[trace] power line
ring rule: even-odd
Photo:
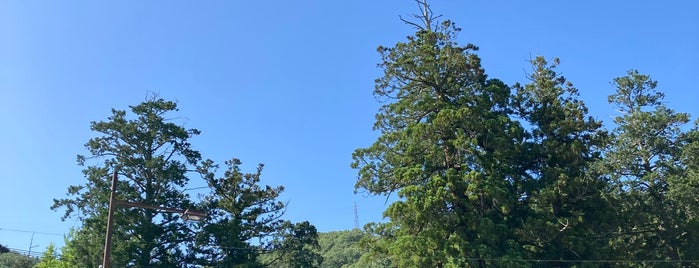
[[[185,191],[196,190],[209,188],[209,186],[200,186],[202,187],[198,187],[188,188],[184,189],[183,192]]]
[[[10,249],[12,251],[22,255],[25,255],[37,258],[41,257],[43,254],[43,252],[33,251],[30,252],[27,250],[12,248],[7,248]]]
[[[36,231],[24,230],[16,229],[4,228],[0,227],[0,231],[1,231],[20,232],[25,233],[39,234],[46,235],[63,236],[63,234],[52,233]]]
[[[555,259],[522,259],[500,258],[463,258],[464,260],[469,261],[476,262],[480,261],[493,262],[514,262],[537,263],[595,263],[599,264],[608,263],[626,263],[630,264],[649,263],[657,264],[662,263],[683,263],[687,264],[692,263],[698,263],[699,265],[699,260],[567,260],[563,259],[559,260]]]

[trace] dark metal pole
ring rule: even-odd
[[[105,238],[105,244],[103,254],[103,262],[100,268],[109,268],[110,266],[111,247],[112,243],[111,239],[113,231],[113,219],[115,207],[119,205],[129,207],[136,207],[157,210],[175,213],[181,213],[183,217],[192,216],[202,218],[207,216],[206,212],[191,210],[184,210],[172,208],[162,207],[140,203],[121,201],[116,200],[116,188],[118,176],[117,170],[115,168],[112,179],[110,198],[108,210],[107,227]],[[189,218],[192,220],[199,220],[197,219]]]
[[[114,211],[116,204],[116,196],[115,196],[117,181],[117,177],[118,177],[116,168],[115,168],[112,179],[110,198],[108,211],[107,226],[103,256],[103,261],[102,268],[110,268],[111,243],[111,238],[113,230],[113,217]]]

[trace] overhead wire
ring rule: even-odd
[[[0,227],[0,231],[7,231],[16,232],[29,233],[46,235],[63,236],[63,234],[53,233],[38,231],[25,230],[17,229],[6,228]]]
[[[546,263],[596,263],[601,264],[606,263],[610,264],[619,263],[637,264],[640,263],[659,264],[663,263],[670,264],[699,264],[699,260],[573,260],[541,259],[522,259],[500,258],[464,258],[468,261],[504,262]],[[231,247],[211,245],[198,245],[201,246],[206,246],[215,247],[221,249],[226,249],[241,250],[262,253],[267,253],[293,251],[293,249],[285,249],[281,248],[275,249],[267,249],[252,247],[248,248],[240,247]],[[28,233],[57,236],[64,236],[62,234],[38,231],[26,230],[0,227],[0,231]],[[25,255],[31,254],[32,257],[40,257],[44,253],[40,251],[31,251],[13,248],[7,248],[15,252]],[[156,242],[138,241],[139,244],[158,244],[162,242]]]

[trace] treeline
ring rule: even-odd
[[[0,243],[0,267],[13,267],[22,268],[26,267],[28,268],[34,266],[39,260],[32,255],[36,254],[30,254],[30,252],[23,252],[19,250],[15,250],[8,248]]]
[[[71,232],[58,258],[51,246],[37,267],[96,267],[102,263],[112,173],[117,173],[116,199],[158,207],[207,211],[202,222],[187,222],[179,215],[158,210],[120,207],[115,214],[111,266],[116,267],[568,267],[674,267],[699,266],[699,127],[690,125],[690,115],[670,109],[652,77],[631,69],[626,76],[611,79],[616,90],[609,93],[608,102],[619,112],[608,126],[591,116],[576,87],[556,71],[560,61],[539,56],[532,59],[526,82],[509,85],[486,74],[474,44],[459,45],[455,38],[460,29],[451,21],[436,22],[425,1],[417,1],[421,6],[420,23],[405,21],[418,29],[415,34],[391,47],[379,47],[384,75],[376,80],[374,95],[382,102],[373,127],[382,134],[372,145],[354,151],[352,167],[359,171],[355,190],[377,195],[395,195],[399,198],[384,211],[387,222],[367,224],[363,231],[355,230],[321,234],[308,222],[293,223],[282,219],[285,203],[276,200],[284,187],[259,185],[263,165],[252,172],[242,172],[239,159],[231,159],[220,166],[193,148],[188,139],[201,133],[168,119],[177,109],[176,103],[153,97],[127,110],[114,110],[108,120],[90,123],[97,136],[86,143],[87,154],[78,156],[78,164],[84,167],[85,183],[68,187],[68,197],[56,199],[53,208],[66,210],[64,217],[80,220],[83,226]],[[187,193],[190,176],[203,177],[209,192],[196,200]]]
[[[625,76],[611,79],[617,90],[609,92],[608,101],[618,112],[608,126],[589,115],[588,109],[571,82],[557,73],[558,59],[548,60],[541,55],[530,60],[531,68],[524,83],[509,85],[489,76],[481,65],[475,44],[459,45],[455,38],[459,30],[452,21],[434,22],[425,1],[421,23],[408,23],[418,28],[415,34],[391,47],[379,47],[384,75],[376,80],[374,95],[382,102],[373,128],[382,134],[371,146],[355,150],[352,164],[359,174],[355,190],[377,195],[398,195],[383,214],[389,222],[367,224],[363,246],[376,258],[375,263],[388,263],[390,267],[592,267],[699,266],[699,129],[689,126],[690,115],[672,110],[667,105],[657,83],[648,75],[632,70]]]

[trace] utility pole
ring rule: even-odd
[[[186,220],[199,221],[205,218],[208,215],[204,212],[186,209],[185,210],[173,208],[161,207],[147,204],[132,202],[120,201],[116,199],[116,187],[118,178],[117,169],[115,169],[113,174],[112,181],[109,205],[105,243],[103,254],[103,262],[100,268],[110,268],[110,262],[112,242],[111,238],[113,231],[113,223],[114,211],[116,206],[135,207],[173,213],[178,213],[182,215],[181,219]]]
[[[117,180],[117,174],[118,170],[115,168],[112,178],[110,198],[108,211],[107,226],[105,241],[105,245],[103,255],[103,263],[101,268],[110,268],[111,243],[112,245],[111,238],[113,231],[113,217],[116,200],[116,196],[115,196]]]
[[[35,233],[36,232],[32,232],[32,235],[30,241],[30,245],[28,251],[27,256],[31,257],[31,254],[32,248],[39,246],[37,245],[33,245],[33,240]]]

